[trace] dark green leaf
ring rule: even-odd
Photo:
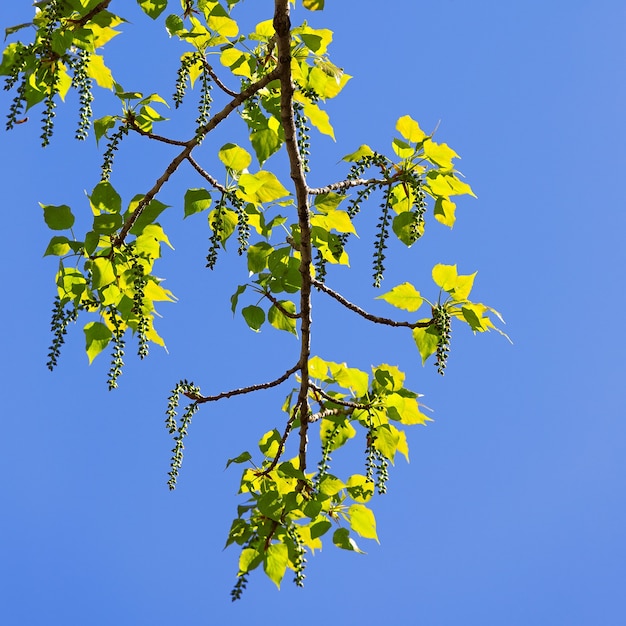
[[[75,219],[69,206],[65,205],[54,206],[52,205],[44,205],[40,203],[40,205],[43,209],[44,213],[44,219],[48,227],[53,230],[65,230],[72,227]]]
[[[243,463],[249,460],[251,460],[252,457],[250,453],[246,451],[234,458],[228,459],[226,466],[227,469],[232,463],[236,463],[238,464]]]

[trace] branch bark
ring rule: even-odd
[[[300,421],[299,469],[304,472],[306,468],[307,443],[310,409],[308,398],[309,382],[308,362],[310,355],[311,311],[311,276],[312,254],[310,215],[308,201],[308,190],[301,157],[298,149],[293,109],[293,94],[294,90],[291,71],[291,28],[289,0],[275,0],[275,9],[273,26],[276,33],[278,54],[278,71],[281,88],[281,119],[285,137],[285,143],[290,165],[290,176],[294,183],[299,226],[301,235],[300,252],[301,289],[300,294],[301,340],[300,366],[301,381],[297,404]]]

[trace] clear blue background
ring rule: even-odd
[[[0,524],[0,622],[9,625],[301,624],[550,625],[622,625],[626,619],[626,427],[624,404],[624,316],[626,122],[626,5],[620,1],[436,2],[329,1],[324,13],[293,16],[334,30],[333,60],[355,78],[329,107],[338,142],[315,135],[312,185],[323,185],[346,175],[339,158],[363,143],[388,151],[397,117],[409,113],[447,142],[463,157],[459,166],[479,197],[461,201],[454,231],[432,222],[421,244],[392,253],[385,289],[407,280],[436,298],[428,273],[434,263],[458,263],[463,274],[479,269],[474,296],[504,312],[513,347],[496,334],[474,337],[462,327],[455,332],[447,375],[441,380],[431,362],[423,369],[408,332],[369,326],[318,294],[314,303],[314,352],[362,368],[381,362],[395,363],[407,372],[407,381],[435,411],[433,424],[409,431],[411,464],[400,458],[392,471],[388,494],[374,501],[381,544],[362,541],[367,557],[340,551],[329,544],[309,561],[306,589],[297,590],[286,577],[280,592],[257,571],[241,601],[231,605],[229,593],[236,576],[237,551],[222,549],[237,503],[238,468],[224,471],[225,460],[255,446],[260,434],[281,423],[280,408],[286,389],[204,407],[192,423],[179,488],[171,494],[165,485],[171,442],[162,424],[168,391],[181,376],[195,380],[207,394],[276,377],[297,360],[297,341],[267,328],[257,336],[230,314],[229,296],[245,278],[245,266],[234,254],[224,256],[213,274],[203,267],[208,235],[202,215],[182,221],[183,190],[203,183],[190,168],[182,168],[160,197],[173,207],[161,220],[175,247],[156,267],[180,302],[162,305],[159,327],[170,353],[154,348],[148,361],[138,364],[131,345],[119,391],[106,392],[106,355],[87,368],[80,326],[73,327],[56,373],[45,369],[55,260],[41,257],[49,238],[38,203],[69,204],[87,220],[85,193],[98,182],[100,157],[92,137],[84,146],[71,139],[76,119],[75,95],[59,111],[52,146],[39,149],[39,110],[30,113],[30,122],[0,135],[0,179],[3,191],[2,282],[2,512]],[[181,46],[130,3],[114,2],[112,8],[130,21],[104,52],[124,88],[171,95]],[[150,187],[174,153],[166,147],[130,137],[118,155],[112,181],[126,201]],[[351,255],[352,269],[332,272],[328,282],[373,313],[394,314],[370,286],[371,215],[365,209],[358,224],[363,236]],[[215,150],[243,129],[240,125],[206,140],[198,156],[208,169],[215,167]],[[0,6],[2,28],[31,19],[28,2]],[[271,17],[273,3],[247,1],[238,13],[246,24]],[[191,123],[172,111],[173,122],[158,131],[188,137]],[[110,95],[98,93],[96,116],[109,113]],[[358,446],[336,458],[339,469],[362,453]],[[0,107],[6,113],[13,94],[1,93]],[[181,116],[196,117],[191,99]]]

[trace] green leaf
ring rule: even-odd
[[[233,143],[227,143],[219,150],[218,155],[219,158],[226,167],[236,172],[240,172],[246,169],[250,165],[252,158],[250,154],[244,149]]]
[[[403,211],[394,217],[392,225],[392,228],[399,240],[409,247],[415,243],[422,235],[424,231],[424,225],[423,221],[416,229],[415,224],[417,218],[416,214],[410,211]]]
[[[368,508],[362,504],[354,504],[349,507],[348,512],[351,528],[361,536],[365,538],[372,539],[378,541],[376,530],[376,521],[373,512]]]
[[[108,344],[112,337],[112,333],[105,324],[98,322],[90,322],[85,325],[84,330],[86,341],[86,349],[90,365],[94,359]]]
[[[456,219],[455,215],[456,207],[455,203],[447,198],[443,197],[437,197],[434,208],[434,216],[439,222],[451,228],[454,224]]]
[[[334,531],[333,538],[333,543],[338,547],[347,550],[356,552],[360,554],[365,554],[358,546],[354,540],[350,537],[349,530],[345,528],[340,528]]]
[[[346,485],[339,479],[329,474],[323,475],[323,477],[319,485],[319,491],[323,494],[329,496],[333,496],[346,487]]]
[[[310,529],[310,534],[312,539],[318,538],[324,535],[332,527],[332,523],[325,519],[321,520],[311,524]]]
[[[296,323],[296,319],[287,316],[273,304],[268,311],[268,320],[272,326],[278,329],[287,331],[293,334],[297,337]],[[295,314],[296,310],[295,304],[289,300],[278,301],[282,308],[288,312]]]
[[[167,0],[136,0],[142,9],[147,15],[153,19],[155,19],[164,11],[167,6]]]
[[[428,326],[423,328],[414,328],[412,332],[413,338],[416,344],[422,359],[423,365],[429,357],[436,351],[439,340],[439,333],[434,324]],[[429,320],[420,320],[425,321]]]
[[[94,188],[91,195],[89,196],[91,207],[95,215],[97,215],[103,212],[112,213],[120,213],[122,204],[121,201],[121,197],[109,182],[99,182]]]
[[[396,155],[402,159],[408,159],[415,154],[415,149],[405,142],[396,138],[394,138],[392,143],[392,147]]]
[[[356,162],[366,156],[373,156],[374,154],[373,150],[367,145],[363,144],[354,152],[350,154],[343,157],[342,161],[352,162]]]
[[[325,0],[303,0],[303,4],[304,8],[312,11],[316,11],[323,10],[324,6]]]
[[[238,182],[240,190],[245,200],[258,203],[265,203],[274,201],[289,195],[288,190],[284,187],[273,173],[265,170],[261,170],[255,174],[243,173]]]
[[[232,463],[236,463],[238,464],[246,462],[252,459],[252,455],[248,452],[246,451],[235,457],[227,460],[226,467],[227,469]]]
[[[387,408],[387,414],[390,419],[397,421],[405,425],[414,425],[418,424],[425,425],[427,421],[432,420],[420,412],[418,403],[415,398],[405,397],[396,393],[392,393],[385,397],[385,404]]]
[[[44,219],[48,227],[53,230],[65,230],[70,228],[73,226],[75,219],[69,206],[65,205],[53,206],[55,205],[44,205],[39,203],[44,212]]]
[[[92,278],[92,284],[95,289],[99,289],[108,285],[116,281],[117,277],[111,260],[105,257],[97,257],[91,262]]]
[[[250,305],[243,308],[242,310],[242,314],[247,323],[250,328],[256,332],[258,332],[265,321],[265,313],[263,309],[257,306]]]
[[[208,209],[211,205],[212,199],[208,190],[200,188],[195,188],[193,189],[188,189],[185,194],[184,199],[184,216],[185,218],[193,214],[201,212]]]
[[[92,228],[93,232],[100,234],[110,234],[114,232],[123,225],[123,221],[122,216],[118,213],[111,214],[109,213],[103,213],[103,214],[94,216],[93,224]]]
[[[136,236],[141,235],[148,226],[153,224],[160,214],[169,206],[153,198],[143,209],[141,213],[134,223],[130,231],[130,233]],[[135,211],[140,202],[145,197],[141,194],[134,197],[129,204],[128,210],[124,218],[126,218]]]
[[[262,556],[256,548],[244,548],[240,554],[239,563],[239,572],[244,573],[250,571],[256,568],[260,564],[262,560]]]
[[[94,121],[94,131],[97,144],[101,138],[105,135],[108,130],[116,125],[117,118],[113,116],[105,116]]]
[[[174,14],[169,14],[165,21],[166,28],[170,37],[182,30],[184,30],[184,23],[181,17]]]
[[[388,459],[393,462],[400,440],[399,430],[389,424],[383,424],[376,429],[376,435],[373,446]]]
[[[336,210],[340,203],[346,199],[345,195],[332,192],[325,193],[316,195],[314,201],[314,206],[321,212],[326,213],[330,211]]]
[[[353,390],[356,396],[361,396],[367,393],[369,386],[369,377],[367,373],[356,368],[347,367],[345,363],[342,364],[330,363],[330,370],[333,377],[339,385],[347,389]]]
[[[63,236],[55,236],[51,238],[51,239],[44,253],[44,256],[52,255],[57,256],[65,256],[71,249],[70,245],[70,241],[67,237]]]
[[[356,474],[349,477],[347,484],[347,490],[353,500],[363,503],[368,501],[373,497],[375,489],[375,485],[373,481],[367,479],[367,477],[359,474]]]
[[[407,115],[398,119],[396,126],[396,128],[406,140],[412,143],[419,143],[427,136],[420,128],[418,123],[409,116]]]
[[[388,292],[376,298],[384,300],[393,306],[407,311],[414,312],[418,310],[423,302],[419,292],[414,287],[411,283],[406,282],[395,287]]]
[[[247,263],[249,272],[254,273],[260,272],[267,268],[268,258],[270,254],[275,250],[268,242],[258,242],[248,248],[247,255]]]
[[[282,543],[274,543],[269,545],[264,554],[264,558],[263,562],[265,573],[276,585],[280,590],[280,584],[285,573],[289,559],[287,546]]]
[[[320,437],[323,445],[325,446],[330,443],[330,451],[334,451],[344,445],[348,440],[356,435],[356,431],[350,422],[346,420],[344,416],[341,416],[342,421],[335,421],[331,419],[324,418],[320,427]]]
[[[239,296],[244,293],[247,288],[247,285],[239,285],[236,291],[231,297],[231,309],[234,315],[238,302]]]
[[[264,434],[259,443],[259,450],[268,458],[274,458],[277,453],[278,452],[281,440],[281,435],[278,430],[274,429]]]

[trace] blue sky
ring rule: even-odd
[[[106,392],[106,355],[88,367],[80,326],[73,327],[56,373],[45,369],[55,261],[42,256],[50,236],[37,203],[70,204],[76,213],[89,211],[83,194],[98,182],[100,157],[92,137],[84,146],[71,139],[76,118],[75,100],[58,109],[58,125],[50,147],[40,150],[37,110],[28,123],[0,136],[5,234],[1,248],[4,295],[0,321],[4,330],[2,391],[4,504],[0,524],[0,622],[13,625],[266,624],[295,620],[303,626],[328,621],[345,624],[402,623],[432,625],[623,625],[626,577],[626,427],[623,392],[625,226],[626,106],[626,5],[616,1],[581,2],[342,2],[330,0],[324,13],[293,16],[336,32],[330,54],[354,78],[329,108],[338,142],[315,135],[312,182],[319,185],[344,177],[339,159],[362,143],[388,151],[397,117],[408,113],[462,155],[459,166],[479,198],[460,201],[454,230],[433,223],[420,245],[392,253],[384,288],[409,280],[424,291],[430,288],[430,268],[436,263],[457,263],[464,274],[479,270],[473,295],[504,313],[513,346],[494,333],[476,337],[458,327],[444,379],[429,362],[423,369],[409,333],[370,327],[319,297],[314,301],[315,352],[363,369],[380,362],[397,363],[407,374],[407,386],[424,394],[436,421],[408,432],[412,462],[396,461],[387,494],[373,502],[381,544],[363,542],[367,557],[340,551],[330,545],[309,560],[305,590],[296,589],[286,577],[280,592],[261,574],[254,575],[242,600],[232,605],[228,594],[236,577],[237,551],[222,549],[237,503],[238,469],[224,471],[225,460],[255,446],[260,435],[276,425],[285,390],[204,407],[193,420],[178,490],[171,494],[165,485],[171,444],[163,423],[168,391],[181,376],[197,381],[207,393],[262,381],[284,372],[297,348],[295,340],[267,329],[257,336],[230,312],[229,296],[245,278],[245,265],[226,254],[212,273],[203,268],[208,236],[201,216],[181,221],[184,190],[202,183],[189,167],[166,187],[160,199],[173,207],[161,219],[177,251],[165,254],[158,270],[180,302],[162,305],[159,327],[170,353],[155,348],[143,364],[130,354],[118,391]],[[180,46],[129,2],[112,4],[129,22],[122,36],[105,48],[107,61],[126,89],[172,94]],[[168,162],[168,151],[133,138],[119,154],[111,181],[126,201],[147,188]],[[352,256],[352,270],[333,273],[332,280],[348,297],[377,314],[391,313],[370,286],[368,226],[362,219],[362,238]],[[30,19],[30,3],[3,3],[0,18],[2,28]],[[201,147],[207,169],[215,165],[214,150],[231,137],[224,132]],[[259,20],[271,16],[271,2],[246,1],[241,13],[260,7]],[[98,93],[96,116],[106,114],[112,97]],[[7,112],[12,95],[0,92],[0,109]],[[133,37],[141,49],[133,58]]]

